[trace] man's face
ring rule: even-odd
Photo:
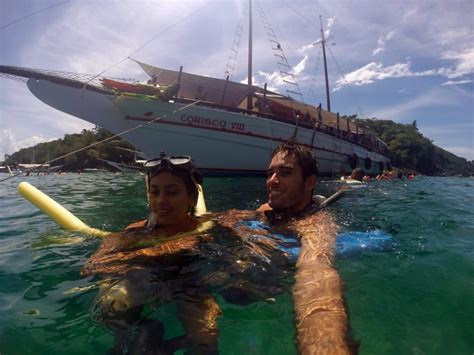
[[[267,178],[268,204],[274,209],[288,209],[293,212],[298,212],[304,209],[309,203],[312,197],[311,193],[314,187],[316,180],[316,176],[311,176],[306,179],[303,178],[302,169],[293,155],[287,155],[286,153],[280,152],[273,157],[267,171]]]

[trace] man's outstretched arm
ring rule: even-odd
[[[297,221],[293,225],[301,238],[301,251],[297,264],[296,278],[293,293],[296,321],[298,348],[301,354],[350,354],[355,352],[355,347],[352,346],[348,335],[349,331],[348,318],[342,294],[342,285],[339,275],[333,266],[333,250],[338,228],[329,212],[320,212]]]

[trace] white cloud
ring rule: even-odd
[[[265,83],[267,84],[267,90],[275,92],[279,93],[278,88],[279,87],[273,86],[276,82],[280,87],[283,83],[281,80],[280,74],[277,72],[269,73],[261,72],[257,72],[256,75],[252,75],[252,85],[257,86],[264,87]],[[240,80],[241,85],[242,84],[247,84],[248,80],[247,78]]]
[[[416,8],[408,8],[407,12],[403,14],[402,21],[404,22],[408,21],[412,21],[414,18],[418,17],[418,9]]]
[[[377,42],[378,47],[375,49],[374,50],[372,54],[374,56],[384,51],[385,49],[386,44],[389,40],[393,38],[396,32],[394,31],[390,31],[384,36],[379,37],[378,41]]]
[[[308,60],[308,56],[306,54],[303,59],[293,67],[292,71],[294,75],[298,75],[301,74],[305,70],[306,64]]]
[[[22,140],[18,140],[13,132],[9,129],[2,129],[0,132],[0,160],[3,160],[4,154],[11,154],[21,149],[33,146],[39,143],[46,142],[54,139],[47,139],[43,137],[34,135],[26,139]]]
[[[336,81],[336,86],[333,91],[336,91],[347,85],[353,85],[360,86],[369,84],[390,78],[411,77],[434,76],[443,76],[450,79],[457,78],[474,73],[474,47],[461,52],[448,52],[443,55],[443,59],[453,60],[456,61],[455,66],[451,68],[445,67],[416,72],[412,71],[410,61],[403,63],[399,63],[386,67],[381,63],[372,62],[345,75]],[[465,81],[453,82],[449,82],[442,85],[459,84],[464,84],[472,81],[466,79]]]
[[[441,45],[446,46],[448,46],[456,42],[465,38],[472,38],[472,29],[471,29],[467,26],[465,27],[454,27],[446,28],[438,34],[437,38],[441,44]]]
[[[317,40],[308,45],[304,45],[297,50],[300,53],[304,53],[309,50],[313,49],[314,46],[318,43],[320,43],[320,40]]]
[[[474,82],[471,80],[464,80],[454,81],[450,80],[440,85],[444,86],[457,85],[468,84]]]
[[[336,17],[331,17],[333,18],[328,18],[327,23],[327,25],[325,29],[324,34],[325,39],[330,39],[330,38],[332,34],[332,28],[335,22]]]
[[[18,150],[18,146],[13,134],[14,133],[7,129],[4,129],[0,130],[0,160],[3,160],[3,158],[5,154],[9,154]]]
[[[283,76],[279,71],[269,72],[261,71],[257,71],[257,73],[252,79],[254,85],[263,86],[264,83],[267,83],[267,89],[276,92],[281,92],[285,90],[287,85],[284,80],[291,82],[295,82],[295,78],[302,74],[305,70],[308,59],[308,57],[306,54],[289,72],[296,77],[288,76]],[[240,82],[243,83],[247,83],[246,78]],[[297,83],[301,80],[296,80]],[[290,89],[294,90],[293,88]]]
[[[343,77],[336,81],[336,88],[332,91],[336,91],[344,86],[349,85],[354,85],[359,86],[374,83],[375,81],[382,80],[389,78],[405,77],[413,75],[410,68],[410,63],[399,63],[391,66],[385,67],[380,63],[371,62],[363,67],[345,75]]]
[[[327,25],[324,31],[324,37],[326,41],[332,39],[332,28],[335,22],[335,17],[331,17],[333,18],[328,18],[327,23]],[[322,38],[320,38],[316,40],[311,42],[310,44],[304,45],[298,49],[296,50],[300,53],[304,53],[309,50],[311,49],[318,44],[322,42]]]
[[[271,72],[273,73],[269,73],[262,71],[258,71],[256,76],[259,78],[255,81],[256,85],[262,85],[262,81],[263,79],[263,83],[267,83],[267,88],[272,91],[279,92],[279,88],[280,89],[284,87],[284,84],[283,79],[281,75],[278,71]],[[259,83],[261,84],[256,84]]]
[[[382,47],[379,43],[379,47],[378,47],[375,49],[374,50],[372,53],[373,57],[374,56],[381,52],[385,50],[384,45]]]
[[[446,72],[446,76],[451,79],[474,73],[474,47],[460,52],[456,52],[452,51],[444,53],[442,57],[444,59],[452,60],[456,61],[456,65],[454,69],[448,69]]]

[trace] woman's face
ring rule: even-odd
[[[182,223],[188,220],[189,217],[188,212],[192,202],[187,190],[185,183],[182,179],[167,172],[162,172],[157,175],[153,176],[150,181],[149,200],[151,212],[155,214],[158,225],[173,225]]]

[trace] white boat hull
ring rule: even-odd
[[[31,92],[42,101],[57,109],[102,127],[116,134],[145,123],[145,125],[121,136],[150,157],[158,156],[163,150],[169,154],[178,154],[191,155],[199,168],[209,172],[253,174],[260,174],[266,172],[271,152],[276,145],[291,138],[295,132],[294,124],[281,122],[265,118],[220,109],[194,105],[186,108],[184,104],[154,100],[145,100],[126,96],[117,100],[114,95],[77,88],[45,80],[29,79],[28,86]],[[389,159],[383,155],[364,148],[356,144],[310,129],[299,127],[296,136],[298,141],[312,147],[318,160],[321,174],[347,173],[351,171],[348,158],[355,153],[359,158],[359,166],[364,168],[363,158],[369,157],[373,161],[371,169],[364,170],[376,174],[379,170],[379,162],[388,163]],[[157,117],[161,117],[157,122],[148,123]]]

